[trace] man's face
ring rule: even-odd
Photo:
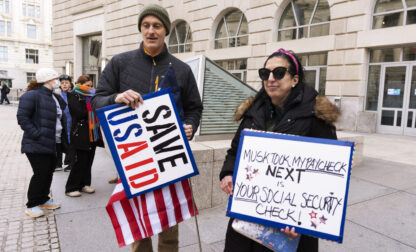
[[[145,49],[149,51],[150,54],[155,55],[161,52],[164,46],[164,41],[166,34],[166,30],[163,24],[159,19],[152,15],[148,15],[142,19],[141,26],[141,30],[143,38],[143,42]]]

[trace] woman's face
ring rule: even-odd
[[[70,84],[69,80],[63,80],[60,82],[61,84],[60,86],[63,92],[67,92],[69,91],[71,87],[71,82]]]
[[[91,88],[92,86],[93,88],[93,85],[92,81],[88,81],[83,84]]]
[[[287,70],[283,78],[279,80],[275,79],[272,72],[270,72],[268,80],[264,80],[264,87],[268,95],[271,99],[273,104],[279,106],[283,106],[284,102],[290,93],[292,88],[298,83],[299,79],[298,74],[292,77]],[[271,71],[277,67],[282,67],[289,68],[289,62],[285,58],[281,57],[273,57],[267,61],[265,68],[271,70]]]

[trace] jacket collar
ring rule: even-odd
[[[163,58],[167,57],[169,53],[167,47],[165,43],[163,49],[158,55],[154,56],[152,56],[146,53],[144,50],[143,42],[141,42],[139,50],[139,53],[145,58],[151,61],[153,61],[157,63],[163,59]]]
[[[52,95],[53,92],[54,91],[49,89],[43,85],[40,87],[40,90],[48,94],[48,95]]]

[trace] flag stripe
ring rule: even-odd
[[[182,185],[185,195],[185,196],[187,200],[189,211],[190,212],[193,217],[194,215],[194,211],[192,199],[192,196],[190,188],[188,181],[189,180],[185,180],[187,179],[181,181]]]
[[[132,199],[134,203],[134,207],[132,206],[135,213],[135,214],[137,213],[136,219],[140,225],[138,226],[141,227],[141,232],[143,232],[145,237],[147,237],[149,236],[145,226],[143,222],[143,217],[140,206],[138,200],[139,197],[136,197]]]
[[[120,201],[121,205],[123,209],[124,215],[125,216],[130,227],[130,231],[135,241],[136,240],[142,239],[142,236],[141,236],[139,227],[134,214],[132,208],[128,199],[125,199]]]
[[[168,225],[171,226],[175,225],[177,223],[175,215],[174,207],[172,199],[172,196],[170,192],[169,186],[165,186],[167,187],[162,188],[162,190],[164,198],[166,212],[168,219]]]
[[[142,208],[144,223],[145,221],[146,230],[149,236],[153,236],[153,231],[150,220],[148,215],[146,199],[146,195],[142,195],[140,196],[139,196],[141,200],[141,206],[142,204],[141,210]]]
[[[126,245],[125,240],[124,242],[124,237],[121,231],[121,228],[114,210],[113,205],[107,205],[106,209],[110,217],[112,223],[115,230],[116,236],[119,246],[120,247],[122,247]]]
[[[116,213],[117,218],[119,221],[120,227],[125,243],[128,244],[132,243],[134,240],[126,217],[123,211],[123,209],[120,202],[115,202],[114,205],[115,215]]]
[[[173,204],[174,208],[175,218],[177,222],[181,222],[183,221],[181,207],[180,209],[180,204],[177,193],[175,188],[175,184],[171,184],[170,186],[169,184],[169,188]]]
[[[153,232],[153,234],[156,234],[162,231],[163,231],[161,224],[161,221],[159,217],[158,211],[155,200],[154,196],[154,192],[150,192],[145,194],[146,198],[147,207],[148,215]]]
[[[166,211],[166,206],[164,200],[163,193],[161,189],[158,189],[154,191],[154,196],[157,209],[162,229],[163,230],[164,230],[169,227],[168,218]]]
[[[180,203],[180,207],[184,220],[189,218],[191,217],[191,213],[190,213],[185,195],[181,181],[177,183],[175,183],[175,188],[178,195],[178,198]]]

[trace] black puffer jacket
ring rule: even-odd
[[[312,88],[300,82],[292,91],[285,102],[283,115],[272,131],[282,133],[303,136],[336,139],[336,131],[333,125],[339,114],[337,107],[333,105],[324,97],[317,97],[317,92]],[[267,100],[267,93],[262,95],[257,95],[257,98],[252,97],[248,99],[239,106],[233,119],[237,121],[243,119],[232,141],[231,146],[227,153],[220,175],[220,180],[227,175],[232,175],[236,159],[236,154],[238,149],[241,130],[245,128],[261,130],[266,130],[266,122],[268,114],[271,113],[270,104]]]
[[[56,103],[52,96],[54,92],[44,87],[38,89],[29,91],[22,95],[20,99],[17,114],[17,120],[24,133],[22,140],[21,153],[28,153],[51,154],[56,154],[56,140],[55,136],[56,128],[56,119],[57,114]],[[66,130],[66,116],[63,114],[61,121],[63,128],[61,136],[61,140],[65,151],[67,145]],[[65,103],[59,96],[54,94],[58,101],[62,110],[65,110]]]
[[[116,95],[130,89],[144,95],[155,91],[155,81],[158,75],[160,84],[170,64],[174,69],[181,96],[185,116],[184,120],[186,124],[191,124],[195,133],[198,127],[202,111],[202,103],[195,79],[189,66],[169,53],[166,46],[160,54],[154,57],[145,53],[143,49],[143,43],[139,49],[119,54],[113,57],[107,65],[101,75],[95,95],[92,100],[91,105],[95,109],[114,104]]]

